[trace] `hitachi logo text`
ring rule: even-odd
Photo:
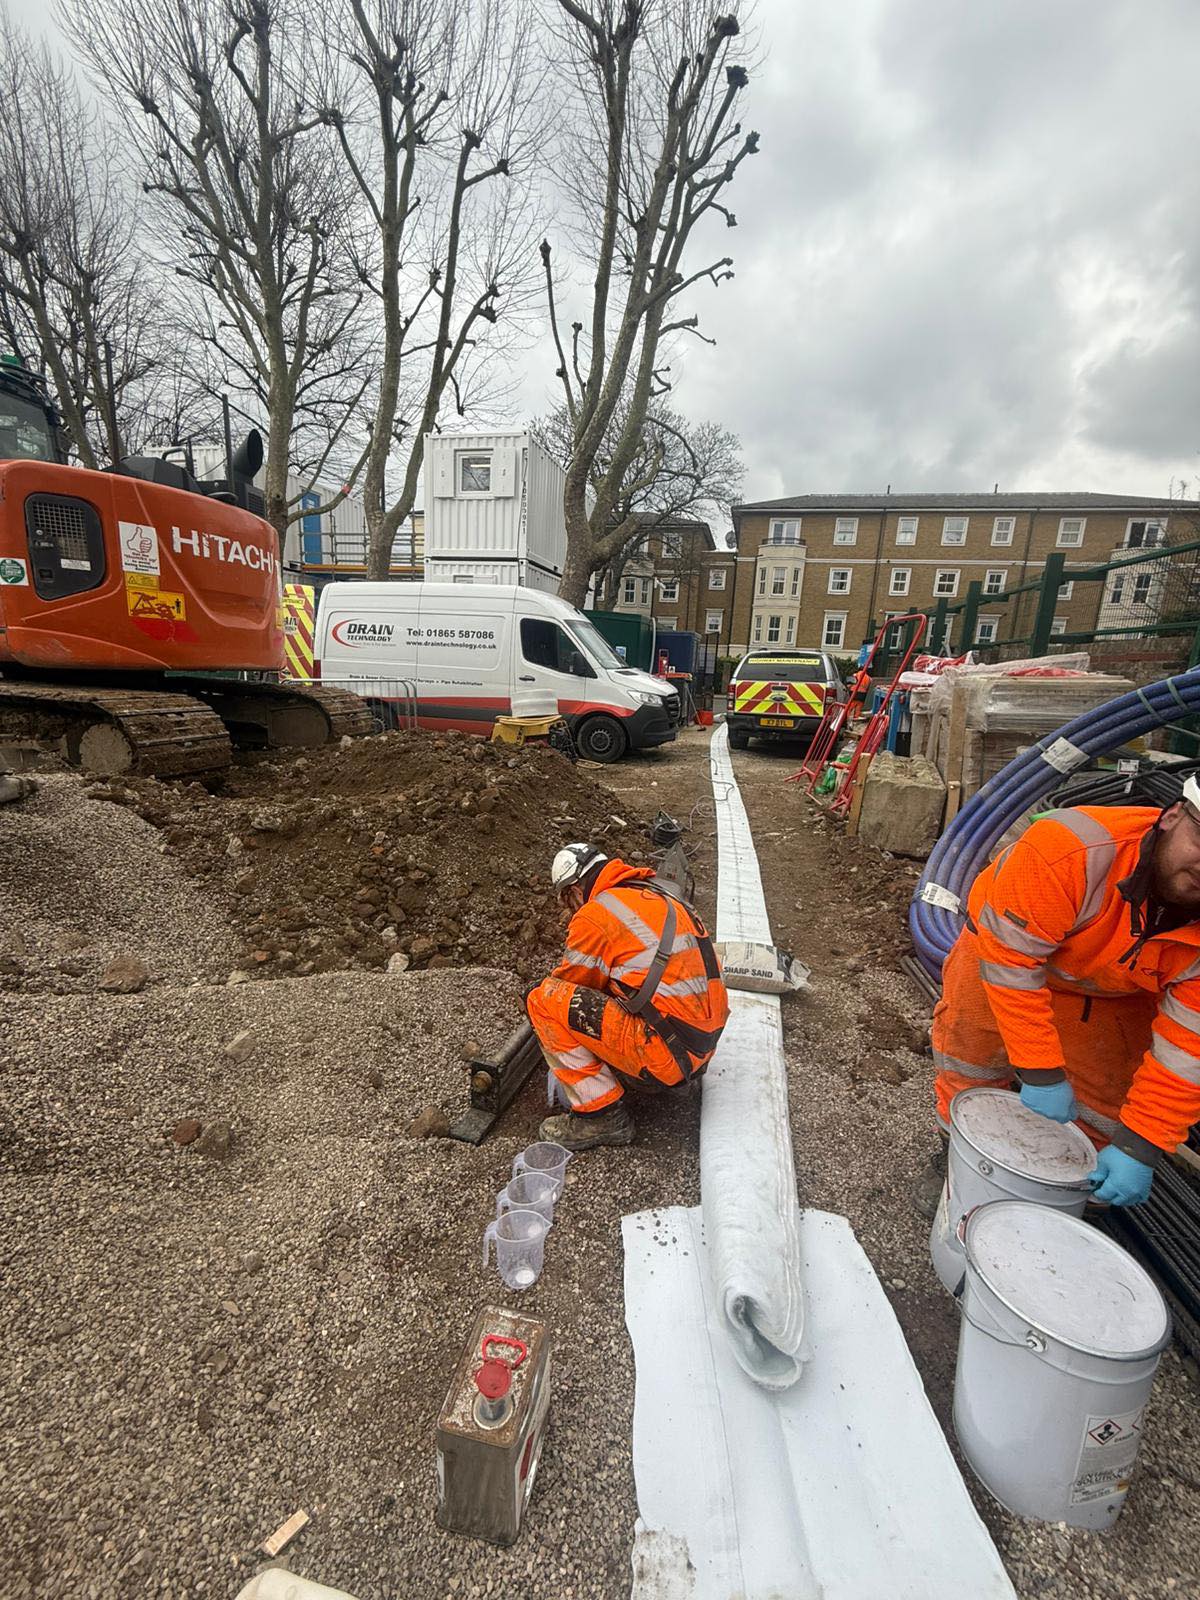
[[[255,570],[271,573],[276,571],[277,565],[275,551],[252,544],[245,544],[234,538],[194,530],[184,534],[178,526],[172,526],[172,549],[177,556],[186,548],[199,557],[218,560],[232,565],[239,564]]]

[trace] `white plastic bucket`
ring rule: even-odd
[[[992,1201],[971,1213],[964,1229],[966,1274],[954,1392],[954,1424],[963,1452],[979,1480],[1002,1505],[1018,1515],[1097,1530],[1113,1524],[1123,1506],[1141,1438],[1143,1415],[1161,1352],[1170,1339],[1170,1318],[1161,1294],[1145,1270],[1109,1237],[1065,1212],[1022,1201]]]
[[[355,1600],[347,1591],[326,1586],[279,1568],[269,1568],[252,1578],[238,1593],[235,1600]]]
[[[979,1205],[1005,1198],[1022,1199],[1081,1216],[1090,1193],[1086,1178],[1097,1162],[1095,1148],[1086,1134],[1074,1124],[1060,1124],[1025,1108],[1016,1093],[1004,1089],[978,1088],[955,1095],[950,1108],[951,1130],[946,1182],[930,1233],[930,1254],[939,1279],[952,1294],[961,1286],[965,1265],[960,1232],[964,1218]]]

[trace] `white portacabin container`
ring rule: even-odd
[[[976,1206],[1004,1198],[1027,1200],[1081,1217],[1091,1192],[1086,1176],[1096,1165],[1096,1150],[1088,1136],[1074,1124],[1060,1124],[1027,1109],[1013,1091],[985,1087],[963,1091],[953,1098],[950,1109],[951,1132],[946,1181],[930,1233],[930,1253],[936,1273],[946,1289],[956,1294],[962,1282],[965,1264],[961,1233],[964,1220]]]
[[[1144,1415],[1161,1352],[1171,1337],[1170,1317],[1159,1290],[1138,1262],[1105,1234],[1062,1211],[1020,1200],[1000,1200],[975,1209],[964,1228],[966,1273],[954,1391],[954,1426],[964,1453],[977,1478],[1002,1505],[1018,1515],[1095,1530],[1111,1526],[1124,1504],[1142,1434]]]

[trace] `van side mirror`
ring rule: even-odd
[[[573,675],[583,677],[593,677],[594,673],[582,653],[575,649],[568,651],[566,662],[566,670]]]

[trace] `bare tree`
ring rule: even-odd
[[[561,165],[594,269],[589,321],[572,321],[567,351],[549,240],[541,244],[548,304],[573,444],[563,500],[569,548],[560,593],[581,604],[592,573],[605,562],[620,490],[637,455],[651,401],[671,388],[661,352],[672,334],[698,333],[698,316],[684,316],[678,298],[701,280],[716,286],[733,275],[729,256],[695,267],[687,255],[693,232],[707,218],[737,223],[724,198],[743,160],[757,150],[757,134],[743,132],[734,110],[749,77],[744,66],[730,59],[741,29],[735,11],[717,16],[707,0],[554,0],[576,114]],[[624,419],[608,450],[604,445],[619,411]]]
[[[483,366],[479,347],[494,344],[496,323],[520,308],[531,250],[525,175],[536,143],[528,13],[524,0],[349,0],[346,10],[332,13],[332,43],[345,62],[344,101],[327,112],[360,199],[365,226],[355,253],[357,276],[380,313],[381,348],[363,482],[369,538],[368,576],[386,578],[394,537],[415,503],[425,435],[436,427],[446,405],[462,416]]]
[[[264,489],[267,515],[280,534],[302,512],[287,490],[297,420],[332,422],[335,442],[352,426],[373,378],[356,335],[360,298],[349,278],[343,234],[350,198],[324,109],[324,86],[309,83],[322,64],[307,48],[318,18],[295,0],[61,0],[66,25],[79,52],[92,63],[100,82],[124,104],[143,159],[145,192],[161,201],[159,239],[174,241],[174,271],[202,297],[196,322],[248,414],[264,413],[268,423]],[[331,506],[349,493],[353,470]]]
[[[652,401],[621,481],[611,487],[611,527],[593,530],[593,571],[606,604],[613,599],[629,558],[650,549],[680,577],[694,574],[700,553],[692,532],[680,533],[679,523],[727,521],[730,505],[740,497],[744,471],[737,436],[715,423],[694,424],[665,406],[661,398]],[[576,439],[571,418],[564,404],[531,426],[541,445],[567,468]],[[617,409],[593,468],[593,491],[605,489],[613,452],[627,425],[627,404]]]
[[[5,18],[0,24],[0,214],[0,328],[13,349],[47,378],[58,404],[73,454],[88,468],[112,461],[142,443],[142,417],[153,401],[155,386],[179,343],[168,338],[159,315],[155,284],[138,243],[135,211],[115,131],[82,96],[72,76],[42,43],[33,43]]]

